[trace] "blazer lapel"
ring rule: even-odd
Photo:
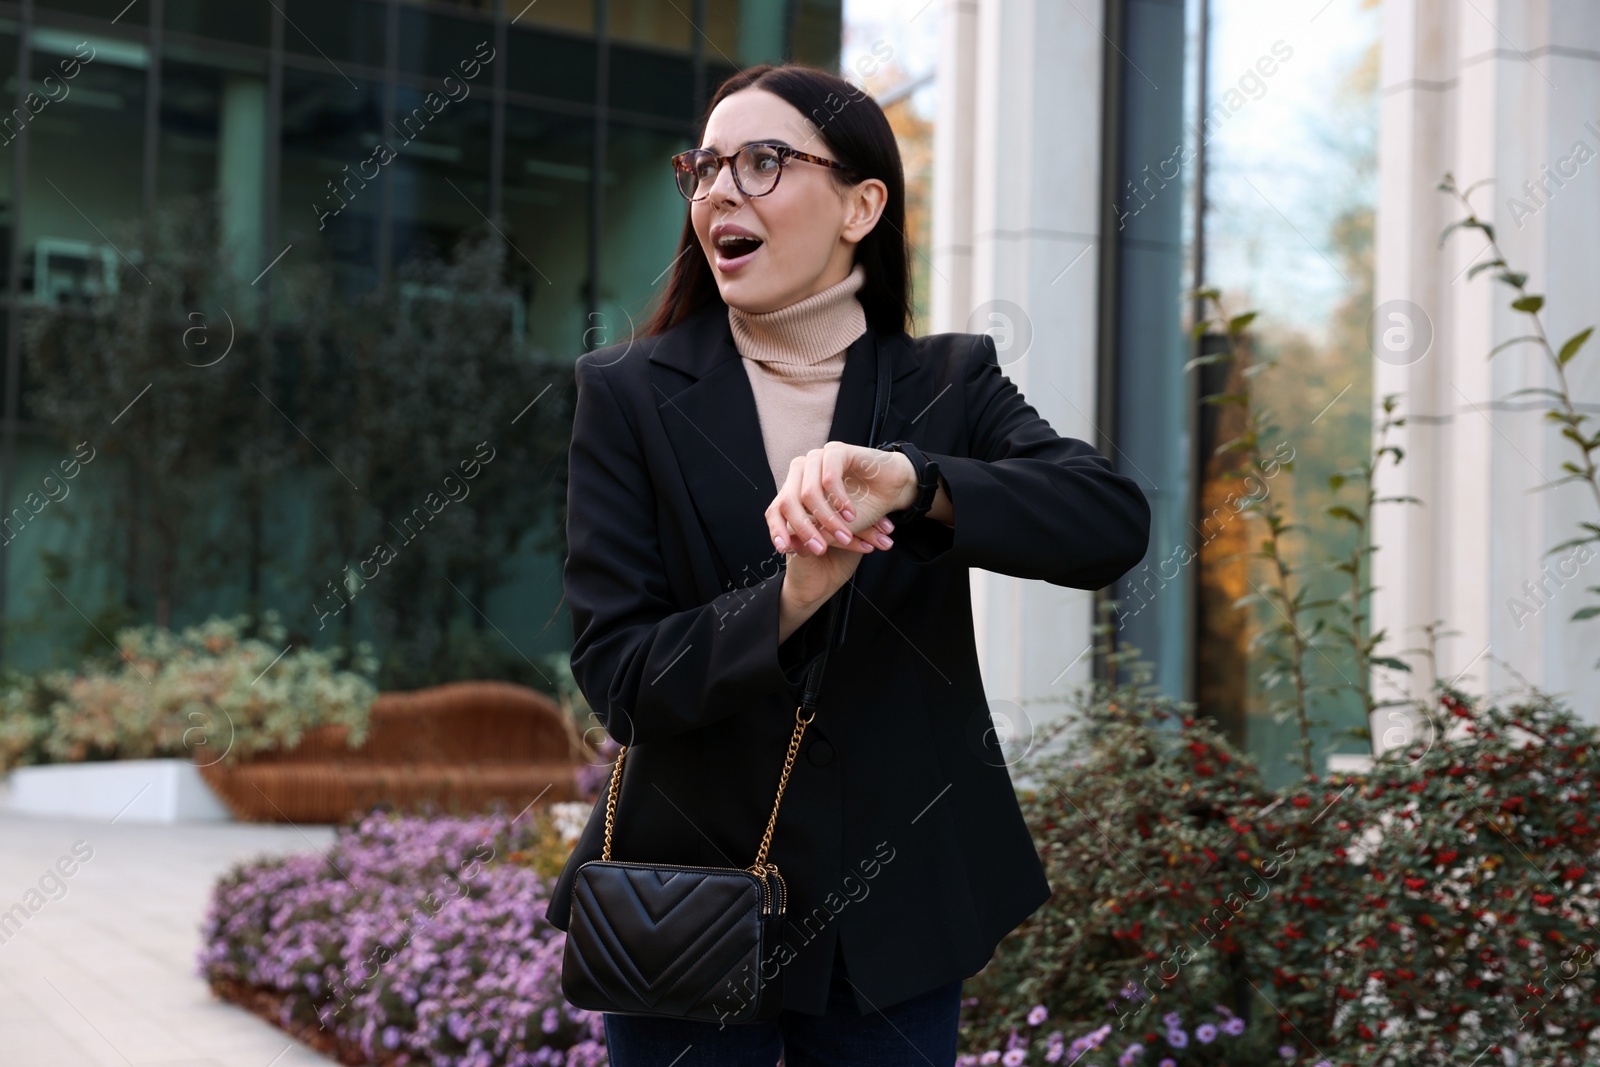
[[[649,355],[651,363],[679,371],[688,378],[658,371],[650,376],[658,410],[689,493],[724,572],[724,581],[742,588],[777,573],[781,557],[768,538],[764,512],[778,492],[768,464],[753,392],[732,336],[725,304],[713,303],[662,336]],[[874,331],[870,328],[849,347],[827,439],[866,444],[869,430],[876,383],[873,356]],[[903,378],[916,368],[916,356],[909,337],[903,333],[894,336],[876,335],[881,356],[893,360],[893,379]],[[892,395],[881,438],[901,437],[908,423]]]

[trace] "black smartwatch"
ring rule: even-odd
[[[887,517],[897,526],[922,517],[931,509],[939,487],[939,470],[937,462],[929,458],[914,444],[907,440],[885,441],[876,446],[881,450],[902,452],[910,459],[916,473],[917,494],[909,508],[888,513]]]

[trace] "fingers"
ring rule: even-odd
[[[893,547],[893,540],[875,527],[867,532],[867,538],[853,536],[849,544],[824,545],[821,553],[814,552],[808,544],[794,543],[799,547],[784,553],[788,555],[795,555],[797,550],[808,556],[820,555],[832,549],[842,552],[850,552],[864,555],[877,550]]]
[[[856,517],[849,481],[846,477],[847,457],[846,447],[837,446],[830,448],[825,446],[821,453],[820,476],[820,488],[825,503],[832,507],[837,507],[837,513],[847,532],[854,533],[848,529],[848,524],[854,522]]]
[[[843,518],[835,508],[834,502],[848,499],[842,493],[842,462],[839,448],[830,449],[826,447],[810,451],[806,456],[799,497],[800,503],[820,528],[819,533],[831,542],[842,546],[850,544],[854,536],[847,519]],[[830,486],[838,486],[837,495],[830,494]]]
[[[887,535],[874,529],[867,531],[868,537],[853,536],[850,544],[837,546],[840,551],[857,552],[861,554],[866,554],[881,548],[886,549],[892,547],[893,541]]]
[[[818,529],[799,503],[799,493],[804,471],[804,457],[796,457],[791,463],[789,473],[777,496],[765,511],[770,537],[776,547],[785,553],[807,551],[814,555],[820,555],[826,551],[827,545]]]
[[[815,449],[793,460],[783,486],[764,513],[769,529],[769,537],[778,550],[788,554],[804,551],[819,557],[831,546],[862,553],[892,546],[893,523],[884,516],[858,535],[848,527],[856,515],[847,487],[846,470],[848,446],[834,443],[835,447]]]

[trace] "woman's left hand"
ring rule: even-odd
[[[915,469],[906,455],[833,440],[793,460],[787,479],[765,512],[771,540],[780,551],[822,554],[830,546],[865,552],[872,549],[866,541],[884,548],[891,547],[881,528],[871,530],[888,512],[907,508],[915,498]]]

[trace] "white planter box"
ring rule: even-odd
[[[18,767],[9,773],[6,807],[13,812],[31,815],[83,818],[152,823],[231,821],[232,816],[203,780],[194,764],[182,759],[149,759]]]
[[[1361,754],[1335,753],[1328,756],[1326,760],[1328,774],[1345,773],[1359,774],[1369,772],[1373,766],[1373,757],[1369,754]]]

